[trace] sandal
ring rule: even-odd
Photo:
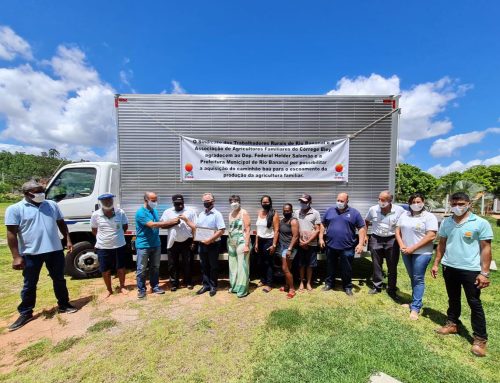
[[[285,286],[281,287],[279,291],[282,292],[288,292],[289,290],[289,288]]]
[[[266,293],[269,293],[272,289],[271,287],[267,286],[265,286],[262,291]]]
[[[289,291],[287,295],[287,299],[291,299],[295,297],[294,296],[296,295],[296,292],[294,291]]]

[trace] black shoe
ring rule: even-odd
[[[170,291],[173,292],[177,291],[177,287],[175,286],[174,286],[170,288]]]
[[[201,295],[205,293],[206,292],[210,291],[211,290],[207,287],[203,287],[195,293],[198,295]]]
[[[390,291],[389,293],[388,291],[388,295],[394,302],[398,303],[401,303],[401,298],[395,293],[397,292]]]
[[[216,289],[211,289],[209,295],[212,297],[216,295],[217,291]]]
[[[140,299],[145,299],[146,297],[146,291],[138,291],[137,298]]]
[[[370,290],[369,290],[368,294],[373,295],[381,293],[382,290],[378,288],[374,288]]]
[[[322,291],[328,291],[333,290],[333,287],[328,285],[325,285],[322,289]]]
[[[346,295],[351,296],[353,296],[353,293],[352,288],[347,288],[343,291],[345,291]]]
[[[74,313],[78,311],[78,309],[70,304],[69,303],[63,306],[59,306],[58,308],[58,312],[61,313]]]
[[[187,289],[189,290],[193,290],[193,285],[187,285]]]
[[[33,319],[33,315],[31,314],[21,314],[15,322],[11,324],[8,328],[8,331],[14,331],[22,327]]]

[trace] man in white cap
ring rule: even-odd
[[[99,196],[98,199],[101,207],[92,214],[91,221],[91,226],[92,232],[96,237],[96,247],[99,265],[108,293],[107,297],[113,294],[111,279],[111,272],[115,270],[120,283],[119,292],[126,294],[128,293],[125,287],[125,275],[126,249],[125,232],[128,228],[128,218],[123,210],[114,206],[114,195],[110,193],[106,193]]]

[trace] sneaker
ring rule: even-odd
[[[475,355],[479,357],[483,357],[487,355],[486,354],[487,339],[482,338],[477,336],[474,336],[473,343],[471,350],[471,352]]]
[[[144,291],[140,290],[139,292],[138,290],[137,298],[140,299],[145,299],[146,297],[146,291]]]
[[[328,285],[325,285],[322,289],[322,291],[326,291],[324,292],[328,291],[333,290],[333,287]]]
[[[173,292],[177,291],[177,287],[176,286],[172,286],[170,289],[171,292]]]
[[[33,319],[33,315],[31,314],[21,314],[15,322],[11,324],[8,328],[8,331],[14,331],[22,327]]]
[[[157,286],[152,289],[152,291],[153,293],[159,295],[165,294],[165,291],[159,287]]]
[[[70,304],[69,303],[63,306],[59,306],[58,308],[58,312],[61,313],[74,313],[78,311],[78,309]]]
[[[380,288],[376,288],[376,287],[374,288],[370,290],[369,290],[368,294],[373,295],[381,293],[382,290]]]
[[[458,325],[450,321],[447,321],[445,325],[435,330],[437,334],[444,335],[457,334],[458,332]]]
[[[217,291],[216,289],[211,289],[209,293],[210,297],[212,297],[216,295]]]
[[[346,288],[345,291],[346,295],[351,296],[353,296],[353,293],[352,288]]]
[[[192,285],[187,285],[187,289],[189,290],[193,290],[194,286]]]

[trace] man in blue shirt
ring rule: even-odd
[[[149,261],[150,277],[150,285],[154,294],[164,294],[165,292],[159,285],[159,272],[161,257],[161,243],[159,233],[159,229],[167,226],[165,222],[160,222],[158,213],[156,209],[158,204],[158,198],[155,192],[146,192],[144,195],[144,205],[138,209],[135,216],[136,232],[136,240],[135,245],[137,252],[137,265],[136,276],[138,292],[138,299],[142,299],[146,298],[146,271]]]
[[[493,234],[490,224],[470,211],[470,199],[467,194],[460,192],[452,195],[451,202],[453,215],[444,219],[440,226],[439,233],[440,238],[436,253],[436,257],[431,271],[433,278],[437,277],[439,262],[441,261],[446,288],[449,300],[449,307],[447,313],[447,323],[436,331],[441,335],[456,334],[458,330],[459,318],[461,314],[461,291],[463,287],[471,312],[471,321],[474,339],[471,352],[477,356],[485,356],[487,339],[486,320],[480,297],[481,289],[488,287],[490,283],[489,275],[492,256],[491,251],[491,242]]]
[[[335,207],[330,207],[325,213],[322,222],[320,233],[320,245],[323,249],[326,246],[323,238],[324,231],[326,230],[327,277],[323,291],[327,291],[334,288],[335,280],[335,269],[338,261],[340,260],[340,266],[343,289],[348,296],[352,296],[352,262],[354,257],[354,253],[361,253],[363,250],[363,245],[365,241],[366,231],[365,223],[358,210],[348,206],[348,193],[340,193],[337,197],[337,202]],[[358,229],[359,241],[356,246],[356,229]]]
[[[69,303],[69,296],[64,275],[65,259],[62,245],[59,235],[59,229],[66,240],[68,251],[72,252],[72,244],[68,230],[58,205],[54,202],[45,200],[45,190],[43,186],[34,181],[30,181],[21,186],[25,198],[21,201],[8,207],[5,214],[5,224],[7,228],[7,241],[13,258],[12,267],[17,270],[23,270],[24,283],[21,293],[21,302],[18,308],[20,315],[18,319],[9,327],[9,331],[17,330],[33,319],[33,312],[36,302],[36,291],[40,273],[44,262],[53,281],[54,292],[58,302],[58,311],[62,313],[72,313],[78,310]]]
[[[220,248],[220,238],[223,234],[225,230],[225,224],[222,214],[214,208],[215,199],[212,193],[205,193],[202,197],[202,201],[205,209],[199,214],[196,227],[209,229],[214,232],[210,237],[200,242],[199,247],[199,253],[203,278],[203,287],[197,292],[198,296],[208,291],[212,298],[216,293],[218,278],[218,260]]]

